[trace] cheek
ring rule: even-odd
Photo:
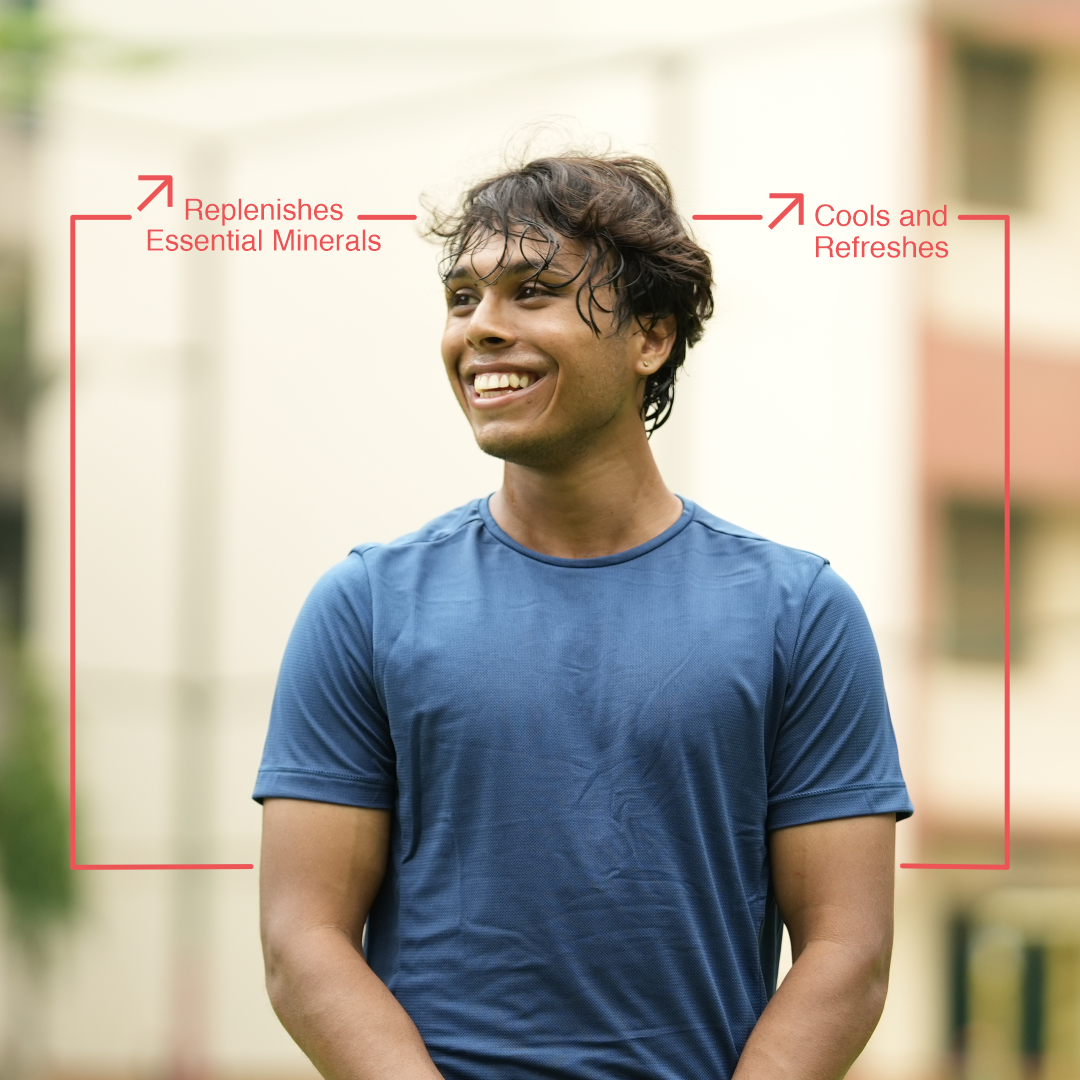
[[[618,339],[598,339],[590,337],[588,345],[583,347],[580,352],[582,363],[581,377],[598,390],[607,393],[615,392],[617,387],[632,380],[624,349]]]
[[[441,342],[441,356],[449,374],[456,375],[456,367],[464,342],[463,334],[460,329],[452,325],[448,325],[444,331]]]

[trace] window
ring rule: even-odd
[[[1032,86],[1034,65],[1030,57],[1023,53],[967,46],[958,53],[962,117],[962,184],[965,197],[974,201],[1016,206],[1023,205],[1027,198],[1027,171]]]
[[[944,645],[946,653],[959,658],[1001,662],[1004,656],[1004,564],[1005,558],[1003,505],[957,501],[947,505],[945,515],[945,589]],[[1013,510],[1011,525],[1011,593],[1012,653],[1015,660],[1022,637],[1018,632],[1020,606],[1017,602],[1017,588],[1021,583],[1018,571],[1027,530],[1024,516]]]
[[[951,1041],[955,1074],[967,1080],[1077,1080],[1080,1076],[1080,928],[1074,916],[1080,896],[1076,887],[1043,886],[1007,887],[979,897],[972,910],[954,919],[951,929],[952,947],[948,975],[950,997],[953,1001]]]

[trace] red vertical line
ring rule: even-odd
[[[76,325],[76,216],[71,214],[70,223],[69,282],[69,518],[69,753],[69,836],[71,869],[76,869],[76,771],[75,688],[75,608],[76,604],[75,593],[75,507],[76,427],[75,392]]]
[[[1011,298],[1010,291],[1011,263],[1010,238],[1010,215],[1004,215],[1004,336],[1005,340],[1004,359],[1004,619],[1005,626],[1004,653],[1004,730],[1005,752],[1004,788],[1004,864],[1006,869],[1010,869],[1011,825]]]
[[[957,220],[1001,220],[1004,225],[1004,431],[1004,691],[1004,846],[1002,864],[990,864],[900,863],[901,868],[936,869],[980,869],[1007,870],[1011,868],[1011,568],[1011,286],[1011,259],[1010,216],[997,214],[957,214]]]

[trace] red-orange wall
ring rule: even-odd
[[[1004,458],[1004,369],[1002,344],[991,342],[980,343],[931,334],[925,348],[924,395],[924,465],[928,494],[959,494],[1001,496]],[[1080,503],[1080,356],[1054,355],[1014,346],[1011,367],[1012,442],[1011,451],[1013,497],[1024,502]]]

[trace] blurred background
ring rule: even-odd
[[[1004,590],[1002,224],[956,221],[959,213],[1010,213],[1013,269],[1012,464],[1013,845],[1011,870],[899,870],[893,984],[881,1026],[852,1073],[861,1078],[1080,1079],[1080,4],[1073,0],[718,0],[463,8],[431,3],[73,0],[40,6],[9,1],[0,11],[0,631],[0,1066],[4,1078],[298,1080],[315,1074],[278,1024],[265,998],[257,931],[257,871],[67,870],[67,706],[74,679],[78,718],[78,858],[80,862],[258,861],[259,809],[250,799],[279,658],[297,610],[315,578],[359,541],[390,539],[499,484],[500,464],[477,452],[441,373],[438,251],[420,237],[424,200],[444,204],[510,155],[577,146],[645,152],[669,170],[683,214],[763,213],[765,222],[696,222],[695,233],[715,258],[717,314],[681,379],[674,417],[653,442],[670,486],[739,525],[827,556],[863,599],[878,640],[915,817],[900,827],[898,861],[1002,862]],[[343,203],[345,214],[419,214],[421,221],[379,222],[379,252],[148,253],[146,230],[223,232],[183,221],[184,199]],[[121,213],[136,220],[79,224],[78,265],[76,671],[69,670],[68,215]],[[862,238],[947,241],[947,259],[815,259],[815,235],[851,240],[856,229],[814,222],[821,206],[889,209],[890,227],[862,229]],[[176,198],[135,209],[153,188],[139,174],[173,174]],[[805,192],[807,213],[766,229],[785,192]],[[900,227],[900,210],[947,211],[947,226]]]

